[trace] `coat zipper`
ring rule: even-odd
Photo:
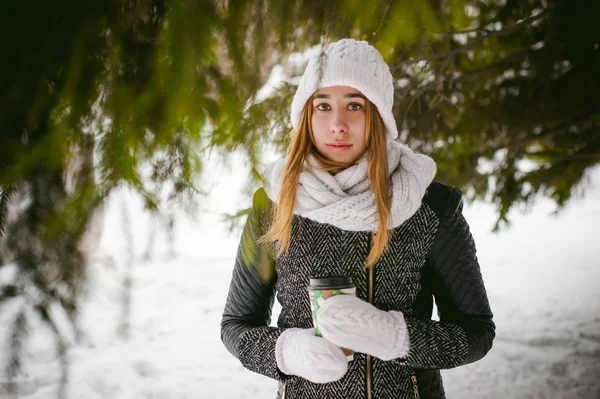
[[[367,399],[372,399],[372,359],[370,355],[366,355],[367,371],[366,369],[367,376]],[[368,273],[368,302],[373,304],[373,288],[374,280],[373,276],[374,270],[374,266],[370,266]],[[371,237],[369,247],[371,248],[373,244],[372,238]]]
[[[413,385],[414,399],[420,399],[419,391],[418,388],[416,375],[414,375],[410,377]]]
[[[367,355],[366,359],[367,363],[367,398],[372,399],[372,360],[370,355]],[[373,304],[373,267],[369,268],[368,281],[368,299],[369,303]]]

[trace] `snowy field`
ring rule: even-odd
[[[67,399],[92,399],[275,398],[276,382],[246,370],[226,350],[220,340],[219,324],[237,248],[237,236],[226,233],[217,212],[233,211],[250,203],[238,193],[245,177],[236,172],[226,178],[215,175],[212,196],[203,206],[210,211],[194,221],[189,217],[179,217],[176,226],[175,255],[169,253],[166,237],[157,235],[152,259],[145,261],[143,256],[152,227],[137,201],[123,192],[115,193],[108,204],[103,235],[96,260],[90,265],[90,282],[81,308],[80,327],[85,337],[78,343],[72,343],[68,351],[70,366]],[[543,200],[529,213],[512,212],[513,225],[498,234],[490,233],[494,219],[493,208],[483,204],[467,205],[465,214],[476,240],[481,265],[497,327],[497,338],[489,355],[475,364],[443,372],[448,398],[600,398],[600,256],[600,167],[590,176],[595,187],[588,190],[585,198],[575,200],[557,216],[551,215],[553,204]],[[17,380],[18,398],[43,399],[56,397],[59,377],[59,364],[48,333],[37,328],[31,330],[22,373]],[[128,339],[119,334],[123,279],[131,271],[133,279]],[[8,325],[11,321],[11,311],[21,304],[15,301],[0,314],[0,368],[6,363]],[[10,279],[12,267],[0,267],[0,282]],[[122,204],[127,207],[132,222],[123,228]],[[6,398],[6,377],[0,373],[0,398]],[[133,234],[133,248],[127,247],[126,228]],[[133,254],[133,262],[129,263],[127,254]]]

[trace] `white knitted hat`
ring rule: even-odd
[[[387,130],[389,139],[395,139],[398,135],[396,123],[392,113],[392,108],[394,97],[393,81],[389,68],[378,51],[365,41],[358,41],[351,39],[342,39],[336,42],[326,45],[322,53],[311,58],[300,81],[291,106],[291,120],[294,127],[298,125],[306,102],[312,94],[320,88],[335,86],[349,86],[362,92],[377,108]]]

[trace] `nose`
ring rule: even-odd
[[[333,134],[344,134],[348,132],[348,125],[345,119],[342,111],[337,110],[332,112],[332,119],[330,125],[330,132]]]

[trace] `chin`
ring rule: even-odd
[[[334,152],[329,152],[326,148],[319,151],[321,155],[330,161],[346,165],[346,167],[354,165],[361,157],[354,154],[342,154]]]
[[[349,167],[355,164],[357,160],[355,157],[331,157],[330,159],[333,161],[343,164],[344,164],[348,167]]]

